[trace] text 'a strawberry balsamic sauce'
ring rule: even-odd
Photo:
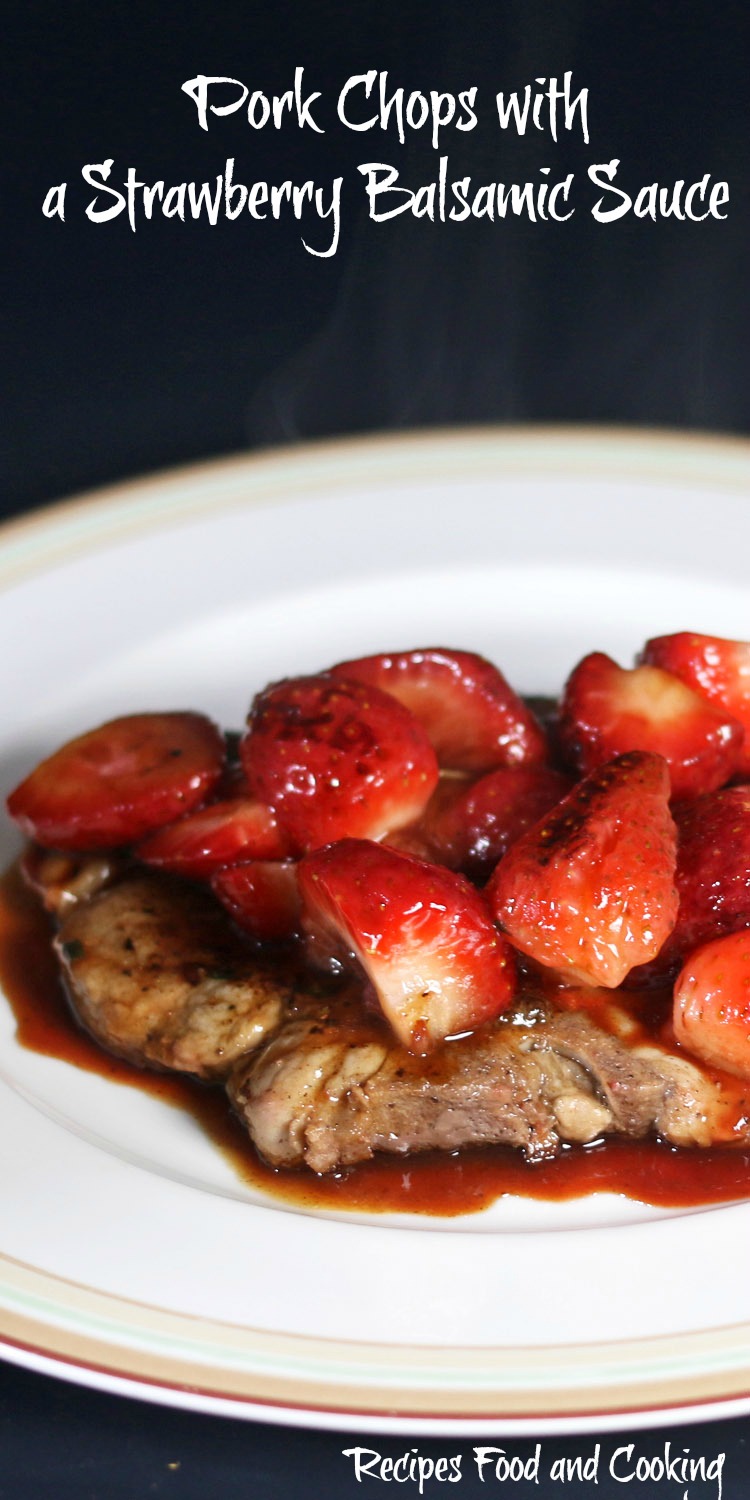
[[[79,1027],[68,1008],[51,943],[51,923],[14,868],[0,880],[0,983],[16,1017],[18,1042],[24,1047],[145,1092],[190,1112],[232,1165],[240,1178],[260,1190],[298,1207],[452,1216],[478,1212],[506,1194],[557,1203],[605,1191],[663,1208],[680,1209],[750,1198],[750,1150],[736,1146],[690,1149],[672,1147],[654,1139],[636,1141],[609,1139],[585,1147],[567,1146],[556,1159],[529,1165],[520,1152],[498,1147],[412,1155],[407,1159],[384,1157],[321,1179],[302,1169],[276,1171],[262,1162],[230,1110],[223,1089],[206,1086],[179,1075],[139,1069],[106,1053]]]

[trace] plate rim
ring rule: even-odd
[[[365,463],[367,484],[390,477],[395,468],[403,475],[425,474],[425,457],[444,478],[458,460],[460,451],[470,445],[476,464],[490,474],[502,454],[505,475],[534,472],[566,477],[584,472],[587,477],[604,474],[622,479],[700,489],[708,485],[746,494],[750,475],[750,439],[741,435],[706,433],[667,428],[551,423],[444,427],[348,436],[239,452],[148,472],[52,500],[27,513],[0,522],[0,591],[48,564],[112,541],[133,530],[155,530],[202,514],[206,489],[223,489],[223,509],[301,498],[324,486],[346,487],[355,476],[361,485]],[[149,512],[152,501],[161,502],[156,513]]]
[[[655,1425],[702,1411],[704,1419],[750,1410],[750,1323],[628,1340],[494,1348],[384,1344],[275,1332],[164,1309],[93,1289],[0,1254],[3,1277],[0,1336],[12,1360],[32,1369],[47,1360],[62,1377],[108,1389],[115,1380],[131,1394],[168,1405],[172,1393],[180,1405],[303,1426],[330,1425],[353,1431],[367,1424],[378,1430],[438,1432],[463,1434],[470,1430],[590,1433],[639,1423]],[[469,1365],[482,1376],[473,1384],[429,1383],[425,1372],[441,1358],[460,1373]],[[545,1386],[535,1377],[564,1351],[566,1383]],[[135,1314],[149,1325],[150,1348],[116,1340],[118,1326],[132,1338]],[[396,1363],[412,1361],[411,1378],[397,1387],[385,1377]],[[627,1363],[646,1358],[652,1370],[639,1380],[628,1379]],[[29,1308],[52,1303],[57,1321],[53,1325],[35,1317]],[[686,1359],[706,1358],[706,1374],[681,1374]],[[324,1381],[308,1367],[320,1354],[331,1370]],[[91,1326],[83,1332],[73,1326],[77,1310]],[[17,1293],[18,1310],[9,1306],[8,1287]],[[200,1362],[195,1359],[196,1336],[204,1345]],[[717,1364],[717,1347],[725,1351],[725,1364]],[[579,1369],[589,1373],[585,1383],[575,1379]],[[599,1384],[590,1373],[593,1365],[601,1372]]]

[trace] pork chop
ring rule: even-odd
[[[304,991],[256,953],[204,891],[160,874],[82,869],[69,896],[70,878],[55,866],[36,871],[38,884],[50,886],[61,921],[56,946],[73,1008],[84,1026],[109,1050],[137,1064],[184,1071],[212,1081],[228,1078],[229,1097],[261,1155],[275,1166],[305,1165],[320,1174],[370,1158],[376,1152],[398,1153],[496,1143],[519,1147],[531,1161],[554,1156],[564,1142],[588,1142],[610,1132],[638,1138],[653,1130],[674,1144],[707,1146],[721,1137],[721,1090],[695,1066],[657,1046],[637,1046],[595,1022],[585,1011],[563,1012],[529,994],[495,1024],[447,1044],[425,1059],[399,1047],[385,1023],[366,1010],[356,986],[327,998]]]
[[[448,1042],[428,1058],[417,1058],[398,1046],[376,1021],[367,1019],[351,993],[321,1007],[320,1002],[296,1007],[257,1056],[240,1060],[227,1081],[230,1096],[260,1153],[275,1166],[305,1165],[320,1174],[370,1158],[376,1152],[406,1153],[432,1148],[452,1150],[469,1145],[499,1143],[521,1148],[529,1160],[552,1157],[564,1142],[588,1142],[608,1132],[640,1138],[653,1129],[675,1144],[709,1145],[721,1128],[720,1089],[689,1063],[655,1047],[632,1048],[600,1027],[584,1012],[564,1013],[527,998],[509,1015],[474,1035]]]
[[[105,851],[98,854],[63,853],[32,844],[26,850],[20,862],[21,873],[25,882],[41,901],[45,909],[57,918],[61,918],[80,902],[88,900],[120,877],[128,868],[127,860],[121,853]]]
[[[133,874],[73,907],[64,915],[55,942],[72,1006],[83,1024],[106,1049],[136,1063],[188,1072],[207,1079],[221,1078],[238,1058],[251,1052],[278,1026],[292,997],[293,987],[259,959],[255,951],[234,932],[225,913],[203,891],[156,874]]]

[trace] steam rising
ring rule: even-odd
[[[353,186],[345,206],[340,257],[348,261],[333,310],[306,347],[273,373],[255,394],[247,421],[252,442],[281,442],[339,433],[473,422],[588,421],[747,428],[750,406],[744,369],[743,310],[732,301],[742,283],[743,205],[735,192],[727,221],[707,224],[626,220],[611,226],[596,225],[580,195],[576,215],[565,224],[531,224],[521,219],[441,225],[404,214],[381,225],[355,215]],[[472,135],[443,137],[439,149],[450,152],[450,177],[470,175],[475,182],[539,180],[541,166],[585,180],[588,164],[620,157],[622,184],[632,191],[653,180],[665,184],[710,173],[741,185],[741,135],[730,132],[721,100],[705,87],[702,58],[684,35],[675,37],[672,88],[651,69],[648,37],[629,41],[623,32],[621,66],[605,50],[613,35],[594,4],[560,7],[520,2],[507,8],[504,35],[494,6],[487,6],[487,55],[477,67],[476,31],[467,57],[460,14],[444,13],[440,51],[408,87],[478,87],[480,126]],[[588,146],[577,132],[557,141],[533,129],[521,137],[498,129],[493,95],[569,69],[590,94]],[[402,183],[412,188],[436,179],[438,156],[425,136],[411,135],[403,148],[392,135],[371,131],[361,157],[397,165]],[[656,35],[653,58],[663,62],[663,37]],[[619,95],[612,78],[630,82]]]

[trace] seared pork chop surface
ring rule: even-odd
[[[131,876],[74,905],[62,921],[55,941],[72,1005],[83,1024],[107,1049],[135,1063],[185,1071],[207,1079],[221,1078],[239,1057],[251,1052],[278,1026],[291,999],[292,987],[260,960],[255,952],[234,932],[224,912],[198,889],[148,872]]]
[[[653,1046],[633,1049],[595,1024],[584,1012],[564,1013],[527,999],[489,1028],[446,1044],[427,1058],[415,1057],[397,1045],[375,1021],[370,1022],[351,993],[328,1003],[297,1006],[258,1055],[238,1062],[228,1081],[229,1094],[261,1154],[275,1166],[305,1165],[320,1174],[370,1158],[376,1152],[402,1153],[494,1143],[520,1147],[530,1160],[554,1156],[563,1142],[585,1142],[611,1132],[639,1138],[653,1129],[675,1144],[709,1145],[720,1130],[720,1092],[696,1067]]]

